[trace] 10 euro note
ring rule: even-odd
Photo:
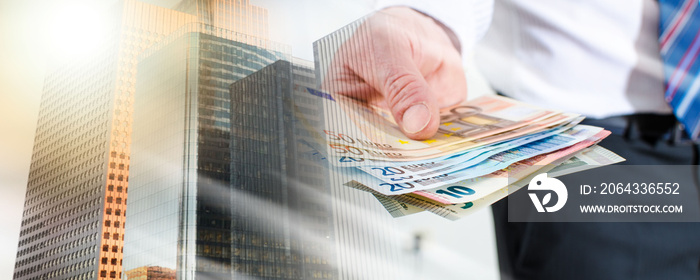
[[[625,159],[610,151],[597,145],[595,145],[576,153],[573,157],[567,158],[562,158],[515,182],[509,185],[499,189],[495,189],[490,193],[482,197],[474,198],[467,202],[454,204],[443,203],[415,194],[410,194],[395,196],[387,196],[374,192],[373,193],[382,203],[387,209],[393,217],[399,217],[427,211],[451,220],[456,220],[482,209],[504,198],[514,192],[527,185],[533,177],[545,171],[550,177],[557,177],[573,173],[617,163],[624,161]],[[372,191],[368,188],[364,188],[365,191]]]
[[[504,169],[499,170],[482,177],[461,181],[455,184],[445,185],[430,189],[417,191],[412,193],[446,204],[451,204],[464,203],[479,198],[483,197],[496,190],[508,186],[510,182],[524,178],[536,172],[541,172],[540,169],[547,166],[553,166],[552,163],[562,159],[567,159],[584,149],[598,143],[611,134],[609,131],[603,130],[594,136],[571,146],[556,151],[541,155],[518,162]],[[454,191],[453,186],[457,186],[470,189],[476,195],[464,195]]]

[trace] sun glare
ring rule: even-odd
[[[57,10],[49,21],[49,42],[53,58],[58,60],[73,59],[84,57],[88,57],[95,52],[104,39],[105,23],[96,10],[86,6],[67,6]]]

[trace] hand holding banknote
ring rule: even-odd
[[[582,170],[615,163],[624,159],[595,145],[611,133],[600,128],[578,124],[584,119],[579,115],[541,107],[494,95],[487,95],[466,101],[466,83],[458,46],[451,41],[448,30],[429,17],[407,8],[390,8],[351,24],[314,44],[314,51],[319,60],[322,91],[310,88],[295,87],[295,91],[310,99],[322,109],[323,115],[306,116],[307,110],[297,110],[300,126],[308,130],[309,141],[304,141],[312,157],[322,166],[328,167],[332,181],[374,194],[394,217],[416,213],[426,210],[449,219],[456,219],[491,204],[523,186],[533,176],[556,169]],[[591,157],[583,155],[588,150]]]
[[[420,140],[431,138],[437,132],[440,121],[439,109],[461,103],[466,97],[466,80],[456,39],[450,31],[431,18],[407,7],[394,7],[385,9],[369,17],[365,21],[340,48],[335,56],[322,86],[329,91],[372,103],[389,109],[402,132],[411,139]]]

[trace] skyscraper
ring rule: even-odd
[[[118,11],[105,17],[109,22],[109,39],[101,44],[99,53],[89,57],[84,57],[59,68],[47,76],[44,87],[31,164],[14,275],[15,279],[58,278],[91,279],[121,278],[124,232],[129,175],[133,97],[136,80],[137,57],[145,50],[188,23],[201,21],[197,16],[130,0],[124,0],[108,11]],[[248,22],[247,15],[240,12],[249,10],[247,2],[233,6],[232,13],[241,17],[240,22]],[[259,22],[266,23],[266,13],[256,9],[252,16]],[[241,38],[258,38],[242,32]],[[217,24],[227,22],[220,19]]]
[[[272,48],[262,48],[237,41],[246,35],[202,23],[187,25],[142,54],[139,60],[135,99],[131,184],[124,267],[127,271],[144,266],[159,266],[177,270],[178,279],[202,278],[215,279],[232,277],[232,250],[233,236],[231,232],[232,216],[230,178],[230,103],[229,86],[234,82],[282,58],[288,58],[288,47],[270,42],[261,43]]]
[[[301,143],[315,141],[306,127],[323,127],[323,107],[310,97],[321,93],[310,88],[317,83],[309,62],[290,63],[276,59],[290,59],[286,47],[262,48],[229,39],[237,36],[199,24],[185,29],[145,53],[140,59],[136,93],[129,213],[125,252],[125,270],[148,266],[157,266],[175,269],[180,279],[202,278],[206,279],[257,277],[265,279],[386,279],[400,275],[399,238],[394,238],[387,226],[389,217],[371,195],[342,186],[340,179],[331,187],[328,171],[310,157],[311,150]]]
[[[310,150],[303,141],[312,141],[310,127],[320,125],[323,108],[311,96],[316,79],[311,64],[296,59],[294,64],[280,60],[231,85],[231,186],[234,191],[231,206],[233,210],[232,230],[234,238],[233,249],[234,271],[255,277],[294,279],[337,279],[337,263],[335,259],[335,232],[333,226],[330,187],[326,170],[315,162],[309,155]]]
[[[269,37],[268,14],[266,9],[255,5],[251,5],[249,0],[239,0],[235,1],[229,0],[191,0],[189,1],[182,1],[176,5],[175,10],[185,12],[197,16],[199,22],[214,26],[221,27],[236,33],[241,34],[252,35],[248,38],[242,38],[238,41],[244,43],[257,46],[268,47],[260,45],[268,42]]]
[[[215,0],[183,1],[174,10],[127,0],[120,2],[111,18],[111,37],[98,54],[59,68],[46,79],[34,148],[14,279],[107,279],[156,276],[162,278],[213,279],[243,276],[289,279],[389,279],[395,275],[396,247],[383,224],[381,207],[371,197],[337,184],[330,188],[327,172],[307,157],[311,152],[299,140],[312,140],[301,127],[322,124],[323,109],[306,97],[315,81],[310,63],[292,60],[288,47],[267,40],[267,11],[244,0]],[[296,121],[297,113],[305,115],[306,124]]]

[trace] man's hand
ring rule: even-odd
[[[391,7],[383,10],[369,17],[339,49],[336,54],[323,83],[324,88],[334,92],[370,102],[389,108],[401,129],[408,137],[418,140],[430,138],[437,132],[440,118],[439,109],[460,103],[466,98],[467,87],[460,52],[453,44],[445,29],[429,17],[407,7]]]

